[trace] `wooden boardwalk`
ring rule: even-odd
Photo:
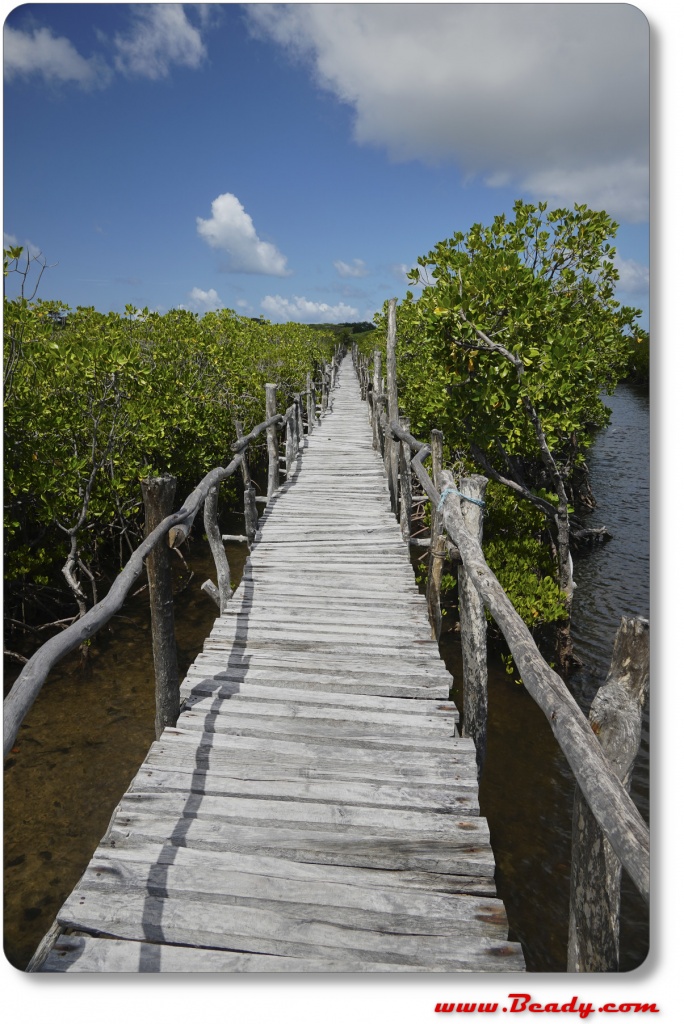
[[[155,743],[122,800],[84,876],[59,913],[42,971],[225,971],[229,972],[524,971],[520,945],[508,942],[506,914],[493,886],[494,865],[486,822],[479,815],[474,747],[455,730],[457,711],[448,698],[451,679],[440,658],[389,499],[381,458],[375,450],[349,358],[343,362],[333,410],[307,441],[296,472],[267,506],[256,543],[228,612],[218,620],[182,686],[185,707],[178,722]]]

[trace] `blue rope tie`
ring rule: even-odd
[[[486,506],[485,501],[465,495],[456,489],[448,486],[440,495],[440,501],[437,508],[438,513],[441,509],[448,494],[453,494],[462,498],[484,509]]]

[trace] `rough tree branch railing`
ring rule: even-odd
[[[302,397],[298,396],[284,414],[273,414],[230,447],[236,455],[226,467],[216,467],[208,473],[189,495],[180,509],[159,522],[132,553],[126,565],[113,583],[106,597],[94,605],[69,627],[43,644],[26,663],[4,702],[4,757],[11,751],[22,722],[38,695],[50,671],[59,661],[97,633],[121,608],[131,587],[141,574],[146,559],[167,535],[169,547],[178,547],[189,535],[197,513],[209,496],[208,535],[212,537],[217,505],[214,492],[243,465],[243,457],[252,442],[265,432],[285,427],[287,435],[285,476],[289,479],[298,453],[303,443]],[[320,381],[307,380],[306,408],[312,412],[307,418],[307,434],[320,422],[315,413],[317,406],[323,415],[328,408],[343,351],[340,347],[331,363],[324,368]],[[229,575],[222,560],[217,560],[217,572],[220,588],[216,593],[217,603],[223,607],[230,596]],[[269,452],[269,481],[275,481],[269,488],[268,499],[279,488],[277,447]],[[275,385],[267,385],[267,414],[271,399],[275,403]],[[320,403],[316,403],[316,391],[320,392]]]
[[[384,409],[390,405],[390,398],[375,389],[379,379],[377,355],[374,361],[376,369],[371,383],[369,362],[355,350],[354,358],[363,397],[369,400],[369,414],[374,422],[373,435],[384,458],[392,507],[398,515],[401,500],[411,502],[410,494],[398,495],[396,461],[391,453],[402,444],[415,453],[410,465],[435,513],[439,511],[448,537],[456,547],[464,569],[477,594],[503,633],[526,689],[544,713],[577,781],[581,793],[618,859],[646,901],[649,895],[649,832],[628,791],[609,762],[592,728],[561,678],[544,660],[527,628],[485,560],[479,540],[467,527],[464,518],[465,496],[458,490],[450,473],[442,471],[432,481],[423,465],[432,448],[414,437],[398,418],[390,419]],[[392,354],[395,346],[394,319],[390,315],[388,333],[388,365],[393,366]]]

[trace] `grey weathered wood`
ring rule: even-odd
[[[484,603],[463,565],[458,565],[459,607],[463,669],[463,722],[464,734],[473,737],[477,753],[478,777],[481,777],[486,754],[488,693],[487,646],[487,626]],[[483,508],[473,502],[484,501],[488,479],[478,474],[460,480],[459,491],[466,497],[461,499],[461,510],[465,527],[481,547],[483,530]]]
[[[431,541],[428,568],[426,600],[433,638],[439,641],[441,634],[442,619],[441,600],[441,585],[446,548],[443,527],[443,516],[438,503],[431,508]],[[443,432],[432,430],[431,449],[433,481],[437,487],[438,474],[442,471],[443,449]]]
[[[444,503],[444,518],[447,531],[458,548],[470,577],[488,609],[501,629],[518,668],[523,683],[544,713],[567,759],[582,792],[617,855],[644,898],[649,899],[649,834],[644,821],[605,756],[594,733],[561,678],[544,661],[528,630],[486,562],[479,544],[465,529],[459,499],[449,494]],[[415,456],[413,465],[427,492],[435,501],[439,501],[439,494]],[[453,476],[444,471],[440,476],[440,488],[454,487]]]
[[[278,451],[277,428],[273,424],[267,430],[268,473],[267,484],[267,496],[270,498],[279,486]],[[266,400],[266,420],[272,419],[276,414],[276,392],[277,388],[275,384],[265,384]]]
[[[221,596],[219,590],[212,580],[208,579],[201,585],[200,589],[209,596],[212,601],[216,604],[217,608],[221,611]]]
[[[388,315],[387,350],[386,360],[387,376],[388,418],[390,423],[399,419],[396,368],[396,310],[397,298],[389,300]],[[390,494],[393,510],[398,516],[399,508],[398,484],[399,446],[390,433],[386,442],[389,448],[389,455],[387,468]]]
[[[455,734],[456,709],[448,696],[451,678],[438,655],[396,520],[390,508],[380,460],[346,361],[338,372],[337,356],[323,374],[334,394],[334,411],[308,440],[298,473],[272,493],[241,582],[181,685],[185,708],[176,727],[165,729],[115,812],[108,831],[78,887],[59,913],[60,924],[91,936],[58,937],[45,970],[78,969],[79,956],[99,970],[198,970],[205,959],[219,970],[265,970],[277,953],[274,969],[289,970],[304,962],[333,971],[399,969],[463,971],[525,969],[519,945],[508,942],[505,912],[493,889],[494,865],[486,822],[479,815],[473,741]],[[284,418],[268,417],[275,428]]]
[[[568,972],[617,972],[619,968],[619,934],[621,865],[581,794],[578,790],[574,803],[568,955]],[[641,742],[642,709],[648,691],[649,675],[649,628],[647,620],[623,618],[615,639],[611,666],[605,683],[598,691],[589,712],[589,723],[622,784],[629,790],[634,764]]]
[[[256,505],[256,493],[251,478],[247,449],[242,454],[241,466],[244,490],[243,498],[246,536],[249,544],[253,544],[258,527],[258,513]],[[238,441],[242,440],[244,436],[241,422],[236,419],[235,424]]]
[[[166,726],[175,725],[180,711],[179,678],[174,621],[173,596],[173,584],[170,560],[170,552],[167,544],[158,544],[147,559],[147,569],[151,615],[151,629],[155,677],[155,731],[158,739]],[[177,481],[174,477],[166,475],[159,477],[142,479],[141,485],[145,508],[145,531],[148,536],[171,514]]]
[[[408,544],[411,534],[411,518],[412,496],[410,463],[411,459],[411,452],[408,445],[402,442],[398,446],[398,463],[400,510],[400,523],[402,538]],[[401,417],[399,422],[408,432],[410,428],[410,420],[406,417]]]
[[[220,597],[219,606],[221,613],[228,607],[232,594],[229,563],[225,553],[222,536],[218,524],[218,508],[219,484],[210,489],[204,504],[204,522],[205,530],[216,569],[219,595]]]

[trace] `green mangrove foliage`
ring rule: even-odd
[[[574,508],[591,500],[584,463],[593,430],[607,422],[609,414],[600,398],[625,377],[640,310],[621,306],[613,296],[618,279],[612,243],[618,225],[605,214],[583,206],[549,211],[543,202],[536,206],[517,201],[511,217],[497,216],[491,226],[478,224],[437,244],[408,276],[411,283],[424,286],[416,298],[409,292],[397,309],[397,367],[400,402],[416,436],[427,438],[433,426],[444,432],[446,460],[468,472],[484,472],[491,480],[487,501],[498,511],[487,519],[486,550],[527,624],[558,619],[569,612],[573,588],[570,546],[575,527]],[[529,539],[521,543],[520,537],[534,538],[538,556],[533,559]],[[386,330],[386,312],[377,325]],[[520,564],[535,567],[519,574]]]
[[[59,302],[35,301],[22,296],[5,302],[5,527],[7,595],[6,604],[10,618],[19,618],[36,602],[54,614],[57,605],[47,597],[59,588],[60,568],[81,611],[97,597],[97,584],[104,556],[116,551],[123,560],[142,534],[140,477],[167,472],[179,477],[179,499],[212,467],[228,463],[236,436],[235,419],[240,420],[246,433],[264,418],[264,384],[278,384],[278,410],[283,413],[295,393],[305,389],[306,376],[332,355],[330,336],[303,325],[256,322],[226,309],[200,317],[183,309],[163,314],[128,308],[124,316],[80,307],[72,311]],[[6,265],[19,257],[14,249],[6,254]]]

